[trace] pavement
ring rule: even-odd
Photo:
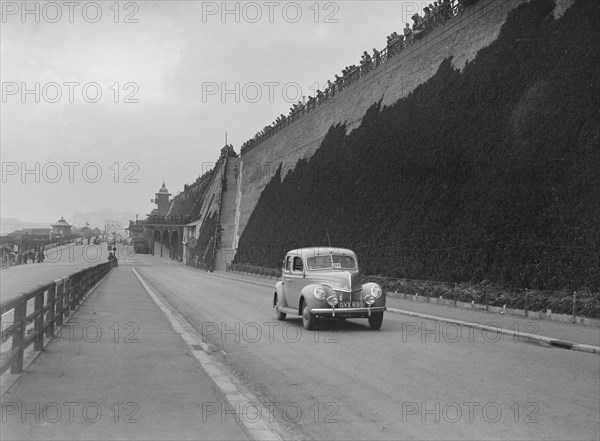
[[[487,329],[490,335],[496,332],[512,335],[517,331],[521,338],[526,338],[537,340],[569,349],[580,350],[587,352],[600,353],[600,328],[554,321],[531,319],[518,316],[455,307],[431,303],[406,300],[398,295],[388,295],[386,305],[389,312],[403,314],[411,317],[413,323],[415,318],[440,321],[465,326]],[[236,278],[275,287],[276,280],[272,279],[227,272],[214,272],[215,276]]]
[[[204,418],[204,414],[215,409],[227,410],[223,399],[187,345],[143,287],[130,266],[123,265],[114,269],[87,299],[60,333],[2,396],[2,439],[67,439],[80,440],[103,439],[159,440],[173,439],[248,440],[247,432],[232,418]]]

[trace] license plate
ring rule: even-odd
[[[338,305],[339,308],[360,308],[364,307],[364,303],[359,301],[340,301]]]

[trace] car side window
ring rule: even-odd
[[[291,268],[291,257],[289,256],[287,256],[284,262],[284,271],[289,272],[290,272]]]
[[[299,272],[303,271],[303,265],[302,258],[300,257],[294,257],[293,266],[293,271],[297,271]]]

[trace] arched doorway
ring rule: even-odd
[[[161,257],[165,256],[169,256],[170,258],[170,241],[169,234],[167,230],[162,231],[161,250]]]
[[[173,259],[180,260],[182,257],[182,248],[181,239],[179,238],[179,234],[177,230],[176,230],[171,233],[170,242],[171,246],[171,250],[170,257]]]
[[[162,245],[161,240],[161,234],[159,230],[154,230],[153,233],[152,237],[151,244],[152,255],[156,255],[156,248],[158,245],[159,249]],[[160,250],[159,253],[160,255]]]

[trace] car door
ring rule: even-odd
[[[291,272],[292,266],[292,261],[293,257],[288,254],[284,260],[282,271],[282,279],[284,296],[286,303],[287,307],[297,307],[297,300],[294,300],[293,295],[293,280]]]
[[[304,259],[300,256],[293,256],[292,265],[291,277],[293,281],[293,291],[295,299],[294,307],[296,308],[299,307],[299,299],[303,288],[307,286],[310,282],[306,275],[306,271]]]
[[[289,265],[290,271],[285,276],[284,283],[287,306],[298,309],[299,304],[299,298],[301,290],[305,286],[304,281],[304,264],[301,256],[293,255],[289,256]]]

